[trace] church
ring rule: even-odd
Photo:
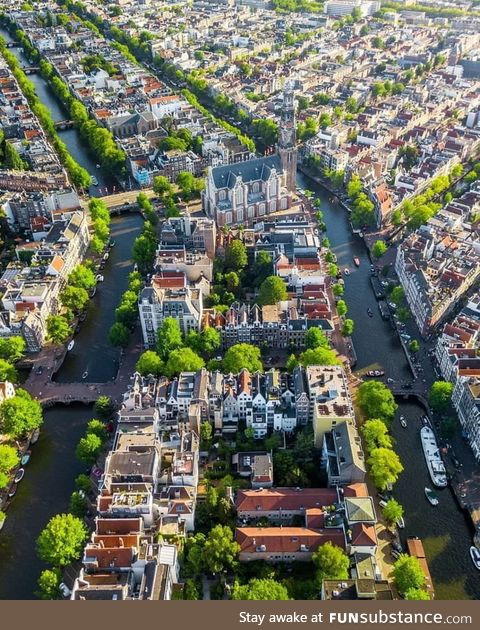
[[[295,122],[295,110],[293,90],[287,88],[284,93],[284,97],[279,127],[279,139],[276,154],[242,162],[208,169],[206,187],[202,194],[203,208],[208,217],[212,218],[218,226],[250,225],[267,215],[290,207],[295,186],[297,161]]]

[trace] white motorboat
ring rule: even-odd
[[[480,551],[477,547],[473,546],[471,546],[469,552],[470,552],[470,556],[475,567],[479,570],[480,570]]]
[[[405,527],[405,522],[403,516],[398,519],[397,519],[396,523],[399,528],[404,529]]]
[[[83,380],[87,378],[88,376],[88,370],[85,370],[83,374],[82,373],[82,378]]]
[[[345,276],[349,276],[350,274],[350,270],[347,268],[345,268],[343,272]]]
[[[400,423],[403,428],[407,428],[407,422],[403,415],[402,417],[401,415],[400,419]]]
[[[73,348],[75,344],[74,340],[72,339],[69,343],[67,347],[67,351],[71,351]]]
[[[97,282],[103,282],[104,280],[104,276],[100,274],[97,274],[95,279],[96,279]]]
[[[38,429],[35,429],[30,440],[30,444],[34,444],[38,441],[40,434],[40,429],[36,428]]]
[[[14,479],[14,483],[19,483],[23,478],[25,474],[25,469],[23,468],[19,468],[16,474]]]
[[[423,426],[420,432],[422,446],[427,466],[431,479],[435,486],[440,487],[446,487],[448,483],[445,466],[441,457],[440,453],[433,430],[427,426]]]
[[[427,487],[424,488],[425,495],[428,500],[433,506],[437,506],[439,502],[438,497],[435,492],[431,489]]]
[[[98,186],[98,181],[96,177],[95,176],[91,176],[91,182],[93,186]]]
[[[26,465],[27,465],[30,460],[31,456],[31,452],[32,451],[28,450],[21,456],[21,458],[20,462],[22,467]]]

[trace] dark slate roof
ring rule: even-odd
[[[260,179],[267,180],[271,171],[274,167],[278,172],[282,172],[281,161],[277,154],[272,156],[264,157],[228,165],[216,167],[212,169],[212,173],[215,184],[217,188],[233,188],[239,174],[244,182],[254,181]]]

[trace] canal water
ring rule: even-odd
[[[0,599],[33,599],[39,574],[44,567],[34,551],[36,538],[52,516],[67,510],[70,496],[74,489],[74,478],[86,468],[75,457],[75,448],[93,414],[92,408],[84,405],[57,405],[45,411],[45,420],[38,443],[32,447],[32,457],[27,467],[25,476],[8,510],[6,523],[0,535]],[[87,317],[75,338],[75,345],[57,375],[57,380],[64,382],[80,381],[83,373],[88,370],[88,382],[106,382],[114,378],[118,367],[119,351],[108,342],[108,331],[114,320],[114,311],[127,284],[128,273],[132,270],[131,249],[134,240],[141,230],[143,221],[139,214],[125,214],[112,219],[112,238],[116,243],[102,273],[106,280],[98,285],[97,292],[90,305]],[[91,188],[91,195],[104,194],[107,187],[111,193],[113,184],[96,166],[75,129],[59,132],[77,162],[97,178],[99,185]],[[40,75],[30,75],[40,99],[50,110],[55,120],[62,120],[67,116]],[[25,66],[28,62],[18,47],[10,49]],[[7,32],[0,28],[0,33],[7,41],[12,40]]]
[[[436,599],[480,599],[480,578],[469,557],[469,548],[472,543],[473,532],[465,514],[458,506],[449,488],[439,491],[440,505],[434,508],[427,501],[424,495],[425,486],[432,486],[423,455],[419,434],[423,410],[418,404],[401,402],[392,429],[396,449],[405,469],[394,488],[394,495],[404,507],[406,525],[401,537],[418,536],[423,541],[436,591]],[[321,208],[327,228],[327,234],[341,270],[348,266],[352,275],[345,277],[345,297],[349,310],[349,315],[355,322],[353,341],[358,360],[354,370],[379,369],[385,370],[385,375],[399,382],[413,380],[398,338],[390,324],[381,318],[370,282],[370,260],[362,240],[351,232],[347,214],[340,205],[330,202],[328,193],[305,176],[299,174],[298,183],[299,188],[312,190],[321,200]],[[402,413],[407,418],[408,426],[405,430],[400,426],[399,417]],[[353,263],[353,257],[359,257],[361,265],[357,268]],[[371,308],[374,315],[371,319],[367,313],[367,308]]]

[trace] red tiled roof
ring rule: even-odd
[[[343,530],[339,528],[331,528],[320,530],[297,527],[272,527],[266,528],[249,527],[245,528],[236,528],[235,538],[240,547],[240,553],[255,553],[258,548],[265,553],[275,553],[302,552],[302,545],[310,552],[314,552],[322,545],[328,542],[345,549],[345,540]]]

